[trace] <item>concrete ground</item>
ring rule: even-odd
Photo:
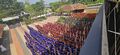
[[[48,22],[53,23],[54,23],[58,20],[60,16],[49,16],[51,17],[47,17],[47,19],[42,21],[33,23],[34,24],[28,25],[30,26],[37,30],[35,27],[35,25],[40,25],[41,26],[48,23]]]

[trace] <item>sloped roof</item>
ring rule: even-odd
[[[97,13],[98,13],[98,10],[100,9],[85,9],[84,12],[80,13],[72,13],[71,16],[75,18],[80,18],[78,19],[82,18],[81,19],[85,17],[90,18],[95,18]]]
[[[73,8],[69,5],[65,5],[60,8],[64,11],[71,11],[72,9]]]
[[[83,9],[87,8],[87,6],[83,4],[77,3],[77,4],[65,5],[60,8],[64,11],[70,11]]]
[[[70,15],[72,16],[71,17],[82,19],[83,18],[88,14],[84,13],[74,13]]]
[[[12,20],[17,19],[19,19],[19,16],[14,16],[16,17],[11,17],[3,18],[2,20],[3,22]]]
[[[72,17],[79,19],[83,19],[85,17],[91,19],[96,17],[96,13],[75,13],[71,14],[71,18]]]
[[[78,4],[80,3],[71,5],[73,10],[85,9],[87,6],[83,4]]]

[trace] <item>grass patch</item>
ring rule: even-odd
[[[58,23],[62,23],[63,24],[64,23],[66,18],[64,17],[60,17],[57,22]]]
[[[42,21],[48,19],[45,17],[41,17],[36,19],[31,20],[32,23]]]
[[[37,19],[40,21],[42,21],[48,19],[45,17],[41,17]]]

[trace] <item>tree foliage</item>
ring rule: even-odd
[[[71,4],[78,3],[91,4],[103,3],[105,1],[103,0],[69,0],[67,1]]]
[[[17,2],[17,0],[0,0],[0,18],[2,18],[10,16],[18,15],[21,10],[23,10],[24,6],[25,5],[21,2]]]
[[[27,4],[29,3],[25,4],[25,11],[31,14],[31,16],[35,16],[40,15],[44,13],[45,5],[44,7],[44,2],[45,1],[41,0],[39,1],[34,4]]]
[[[57,11],[58,11],[60,7],[64,5],[69,4],[68,2],[52,2],[54,3],[50,3],[50,4],[52,11],[56,12]]]
[[[34,10],[32,6],[29,4],[25,4],[24,11],[31,14],[32,16],[34,14]]]
[[[25,0],[25,6],[24,11],[28,13],[30,13],[30,17],[29,18],[40,15],[44,13],[45,6],[44,5],[44,1],[42,0],[40,0],[34,4],[29,4],[28,0]],[[34,20],[28,19],[24,19],[24,20],[26,24],[30,24],[34,22]]]
[[[70,4],[79,3],[79,0],[68,0],[68,1]]]
[[[43,14],[44,12],[44,7],[45,9],[44,2],[45,1],[41,0],[35,4],[32,5],[34,9],[34,10],[36,13],[37,14]]]

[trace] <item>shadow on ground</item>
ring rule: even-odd
[[[10,41],[11,43],[10,39],[9,35],[10,37],[9,32],[8,30],[6,31],[4,31],[3,34],[3,38],[0,39],[0,41],[5,48],[7,48],[7,51],[3,52],[2,53],[0,49],[0,55],[11,55],[10,50]]]

